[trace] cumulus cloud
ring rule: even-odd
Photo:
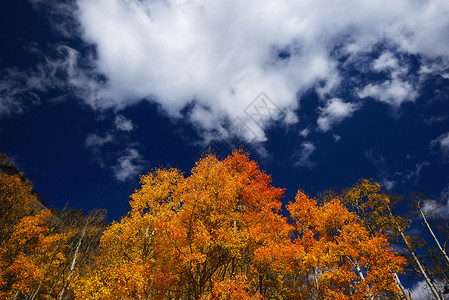
[[[122,131],[126,131],[128,132],[133,130],[134,128],[134,126],[131,120],[128,119],[122,115],[121,116],[120,114],[115,117],[115,121],[114,122],[117,130]]]
[[[380,84],[369,84],[359,91],[357,95],[361,98],[371,97],[391,105],[395,108],[399,107],[403,102],[412,101],[416,100],[417,94],[415,89],[411,83],[401,79],[397,75],[393,75],[393,77],[391,80],[387,80]]]
[[[121,132],[131,132],[134,128],[134,124],[122,114],[117,114],[111,121],[111,127],[101,134],[93,133],[87,135],[85,142],[86,149],[91,153],[94,162],[102,168],[111,170],[115,179],[120,182],[124,182],[132,179],[141,173],[148,163],[138,151],[140,143],[130,142],[129,136],[125,134],[121,134]]]
[[[57,87],[85,101],[95,109],[113,108],[117,111],[144,99],[157,102],[170,116],[179,117],[186,106],[190,107],[188,119],[200,127],[207,143],[221,128],[224,122],[239,119],[257,136],[256,143],[266,141],[265,131],[271,122],[258,123],[246,113],[253,100],[263,91],[270,98],[279,110],[272,118],[284,123],[293,124],[299,121],[295,114],[299,110],[298,97],[312,88],[324,100],[338,96],[339,88],[350,86],[351,91],[361,98],[371,97],[397,108],[405,101],[413,101],[418,95],[417,76],[426,76],[435,72],[447,77],[449,65],[449,39],[447,35],[449,4],[445,0],[425,1],[354,1],[341,3],[330,0],[308,1],[281,0],[217,1],[196,0],[192,1],[116,0],[29,0],[34,7],[45,12],[55,30],[65,37],[82,38],[86,43],[95,45],[95,53],[86,54],[86,46],[81,51],[60,45],[60,54],[57,59],[47,57],[37,68],[25,71],[12,69],[6,70],[0,78],[0,115],[20,112],[33,105],[40,104],[40,93]],[[381,82],[359,82],[341,71],[349,63],[367,66],[358,68],[357,72],[384,72],[389,78]],[[319,120],[320,128],[325,131],[348,115],[326,112],[332,101],[323,110]],[[414,76],[403,56],[416,55],[420,58],[422,72]],[[368,58],[379,44],[385,45],[383,52],[374,59]],[[241,138],[246,141],[252,140],[252,134],[244,134]]]
[[[78,0],[79,10],[78,19],[82,27],[84,40],[96,44],[98,57],[95,63],[97,70],[106,75],[108,81],[90,103],[96,107],[122,107],[147,98],[157,101],[170,115],[175,116],[189,103],[195,103],[190,118],[208,131],[218,130],[220,120],[240,118],[257,133],[260,142],[265,139],[264,127],[260,128],[243,111],[262,90],[283,110],[291,112],[298,108],[296,97],[319,82],[325,83],[316,88],[321,97],[329,95],[346,79],[339,75],[339,57],[335,53],[356,58],[362,52],[368,51],[373,45],[387,41],[397,52],[415,54],[430,58],[447,55],[449,39],[445,33],[449,22],[446,15],[449,5],[442,0],[429,2],[400,0],[395,2],[379,1],[372,3],[356,1],[339,4],[331,0],[314,1],[229,1],[219,2],[200,0],[193,1],[105,0]],[[390,50],[372,63],[372,70],[392,72],[391,79],[381,83],[375,83],[360,87],[358,94],[362,98],[371,97],[394,106],[416,98],[412,83],[405,76],[409,70],[394,71],[399,63]],[[330,126],[324,117],[322,128]]]
[[[295,152],[293,156],[294,160],[295,160],[294,165],[298,167],[299,166],[306,167],[310,168],[314,166],[314,163],[310,161],[310,158],[313,153],[316,149],[316,146],[311,142],[307,141],[302,143],[300,149],[299,149]]]
[[[320,115],[317,121],[319,127],[322,131],[326,131],[330,130],[332,126],[339,123],[344,119],[352,116],[353,112],[359,108],[357,104],[343,102],[341,99],[335,98],[329,101],[324,108],[320,108]]]
[[[396,109],[404,102],[414,101],[418,97],[417,86],[417,80],[414,75],[409,74],[409,66],[407,61],[400,62],[389,50],[380,55],[377,59],[372,62],[371,67],[374,72],[384,72],[389,78],[381,83],[369,83],[358,90],[357,95],[361,98],[371,97],[375,99],[388,104],[392,106]]]
[[[119,181],[123,182],[133,178],[141,173],[146,163],[145,161],[136,149],[128,148],[118,157],[116,165],[113,166],[112,169],[114,173],[114,177]]]
[[[388,51],[388,52],[383,53],[380,57],[375,60],[372,65],[374,70],[377,71],[395,70],[399,67],[398,60],[394,57],[392,53]]]

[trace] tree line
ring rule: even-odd
[[[245,153],[236,150],[223,161],[212,155],[205,156],[196,163],[189,176],[176,169],[158,169],[141,177],[141,188],[131,195],[130,212],[118,222],[105,223],[105,211],[100,210],[85,214],[78,210],[37,210],[31,184],[14,175],[0,174],[0,299],[269,299],[411,299],[410,294],[401,281],[405,274],[426,282],[429,291],[435,299],[443,299],[447,290],[449,261],[445,247],[447,240],[440,240],[446,227],[434,226],[421,207],[425,196],[416,194],[413,199],[425,228],[433,238],[425,242],[406,233],[411,219],[394,213],[399,197],[385,193],[375,181],[363,179],[341,192],[327,191],[314,199],[300,189],[293,200],[286,205],[286,214],[281,213],[284,189],[272,186],[270,177]]]

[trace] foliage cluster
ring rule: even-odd
[[[131,196],[129,213],[118,222],[107,225],[102,220],[104,214],[97,212],[86,216],[76,211],[62,211],[52,214],[49,210],[34,211],[31,186],[14,176],[0,174],[0,299],[371,299],[408,298],[398,278],[406,263],[406,258],[391,249],[392,237],[402,234],[408,223],[393,214],[390,200],[373,181],[362,181],[337,197],[329,197],[320,202],[299,191],[295,199],[286,206],[288,218],[281,213],[284,190],[271,185],[271,178],[245,153],[235,151],[222,162],[213,155],[204,156],[195,166],[187,177],[177,169],[159,169],[141,178],[142,187]]]

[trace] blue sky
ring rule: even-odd
[[[88,210],[95,207],[108,208],[110,219],[118,219],[128,211],[128,197],[138,186],[139,176],[159,167],[178,167],[187,173],[208,146],[222,156],[233,147],[242,145],[272,178],[275,185],[287,188],[285,202],[292,200],[299,187],[312,195],[326,189],[348,187],[362,177],[373,178],[392,192],[405,193],[418,190],[447,204],[449,194],[449,4],[445,1],[288,1],[229,1],[67,0],[61,1],[18,0],[0,2],[0,152],[6,153],[31,178],[49,206],[61,207],[67,202],[73,207]],[[439,215],[448,216],[448,204],[439,209]]]
[[[271,175],[275,186],[286,188],[285,203],[291,201],[299,187],[313,196],[326,189],[348,187],[362,177],[376,179],[388,191],[404,194],[414,191],[424,192],[431,199],[424,204],[427,210],[435,208],[437,199],[441,205],[436,212],[441,218],[449,216],[449,4],[446,0],[348,1],[322,0],[309,1],[277,0],[220,1],[192,0],[9,0],[0,2],[0,152],[8,154],[16,165],[32,180],[48,206],[61,208],[66,204],[79,209],[108,208],[109,220],[117,220],[127,212],[129,196],[139,185],[139,176],[159,167],[176,167],[188,173],[205,149],[211,149],[220,156],[228,155],[233,147],[243,147]],[[412,293],[417,296],[422,287],[418,284]]]

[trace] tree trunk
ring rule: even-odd
[[[399,277],[396,272],[393,272],[394,279],[396,283],[396,284],[401,291],[406,300],[411,300],[411,299],[407,293],[399,278]]]
[[[415,263],[418,267],[420,272],[423,276],[427,284],[431,290],[433,294],[437,300],[444,300],[444,299],[440,292],[427,274],[412,248],[400,227],[398,225],[398,230],[408,249],[412,256]]]
[[[83,230],[80,238],[76,247],[70,270],[62,289],[59,298],[59,300],[62,300],[64,294],[68,284],[71,276],[75,267],[77,257],[81,244],[86,232],[86,225]]]
[[[444,251],[435,235],[428,222],[427,223],[427,219],[420,206],[418,205],[419,210],[421,215],[422,216],[426,226],[431,234],[437,245],[441,253],[445,259],[448,266],[449,266],[449,258],[445,251]]]
[[[20,293],[20,291],[16,291],[12,297],[10,298],[13,300],[17,298]]]
[[[43,281],[46,276],[48,273],[50,268],[53,263],[53,262],[60,250],[63,240],[61,240],[58,244],[58,246],[56,250],[53,254],[51,259],[46,269],[42,278],[39,283],[38,287],[36,289],[28,299],[33,300],[34,300],[37,295],[39,292],[42,286]]]
[[[365,277],[362,270],[357,262],[355,262],[348,256],[349,261],[354,265],[360,278],[363,283],[365,283]],[[371,293],[369,288],[367,285],[367,291],[369,298],[369,299],[373,300],[374,298]]]

